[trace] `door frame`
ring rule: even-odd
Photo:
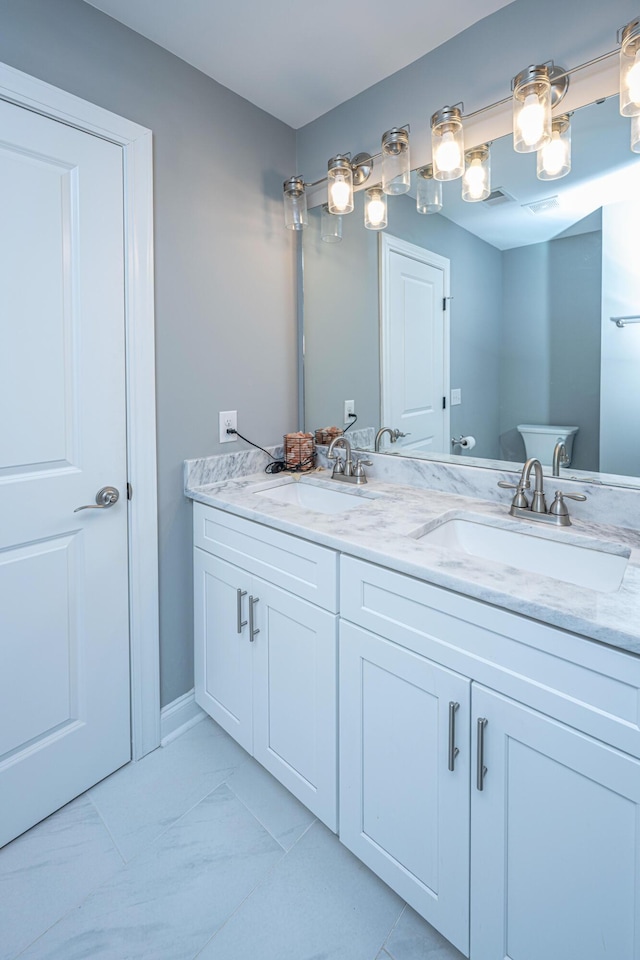
[[[119,145],[123,154],[125,323],[127,452],[128,478],[134,496],[127,502],[128,532],[131,726],[132,759],[139,759],[159,745],[160,735],[158,568],[154,299],[152,134],[150,130],[0,62],[0,99],[61,122]]]
[[[389,391],[387,386],[390,381],[388,350],[390,339],[390,288],[389,279],[390,257],[394,252],[442,270],[443,274],[444,305],[443,314],[443,387],[446,403],[444,414],[444,444],[450,433],[450,260],[427,249],[386,233],[380,233],[379,256],[379,272],[380,294],[379,298],[380,320],[380,401],[381,425],[388,425],[390,413],[389,408]],[[444,449],[442,453],[449,453],[451,449]],[[411,456],[410,450],[406,456]]]

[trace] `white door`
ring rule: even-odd
[[[449,261],[417,246],[383,234],[381,238],[381,284],[382,426],[398,429],[408,435],[397,442],[407,451],[434,453],[450,452],[448,397],[448,331],[446,306],[449,292]]]
[[[389,641],[342,621],[340,631],[340,840],[467,956],[469,929],[469,718],[471,681]]]
[[[472,792],[471,957],[522,960],[609,960],[636,960],[640,954],[640,761],[500,695],[474,684],[472,700],[475,729],[478,718],[487,719],[483,737],[485,774],[482,791],[478,791],[474,769]]]
[[[10,104],[0,102],[0,343],[0,846],[126,762],[130,757],[129,659],[123,275],[123,193],[122,152],[118,146]],[[107,484],[119,490],[120,500],[108,508],[74,512],[78,506],[95,504],[96,493]]]

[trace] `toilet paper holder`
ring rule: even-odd
[[[462,435],[459,437],[451,437],[451,444],[454,446],[460,446],[464,449],[472,449],[476,444],[475,438],[472,436],[468,436]]]

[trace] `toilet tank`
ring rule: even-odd
[[[521,424],[516,427],[523,438],[527,458],[536,458],[543,464],[548,466],[552,464],[554,448],[558,441],[564,442],[569,462],[564,466],[570,466],[574,438],[579,428],[575,426],[566,426],[531,424]]]

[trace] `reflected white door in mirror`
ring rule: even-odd
[[[382,421],[405,434],[396,443],[408,453],[444,453],[449,451],[449,405],[446,399],[449,391],[449,333],[447,304],[449,295],[449,260],[431,251],[383,233],[380,238],[381,379]]]

